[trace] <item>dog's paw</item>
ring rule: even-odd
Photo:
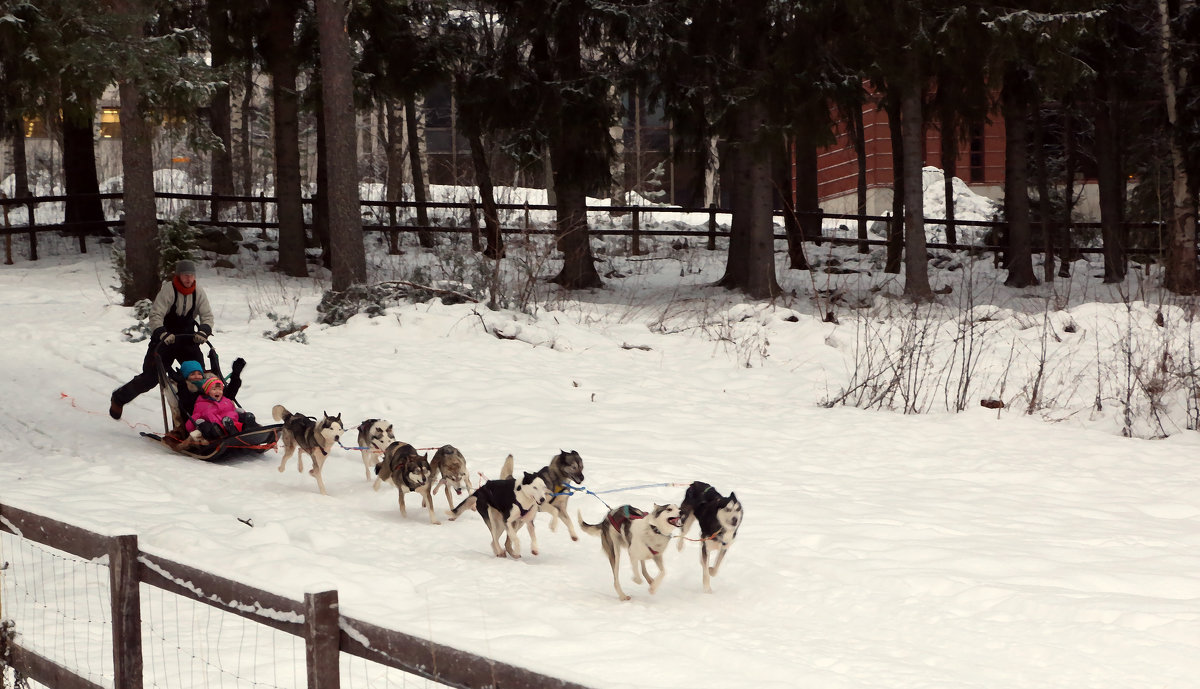
[[[618,596],[619,600],[622,601],[628,601],[632,599],[631,596],[627,595],[621,595],[623,596]]]
[[[578,541],[579,539],[578,535],[572,535],[571,538],[572,541]]]

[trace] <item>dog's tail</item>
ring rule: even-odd
[[[590,524],[584,521],[582,517],[581,511],[577,510],[577,519],[582,530],[587,533],[596,536],[602,536],[602,528],[603,522],[595,524]]]
[[[287,410],[283,405],[275,405],[272,409],[272,413],[273,417],[276,421],[285,422],[292,416],[292,413]]]
[[[475,506],[477,499],[476,494],[472,493],[469,497],[465,499],[452,509],[449,514],[449,520],[452,521],[456,520],[458,516],[471,509]]]
[[[506,458],[502,466],[500,473],[500,479],[508,479],[513,477],[514,471],[514,458],[512,454],[509,454]]]

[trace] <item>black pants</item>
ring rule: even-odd
[[[174,363],[191,360],[203,362],[200,346],[191,340],[187,335],[183,335],[170,345],[160,345],[157,339],[151,339],[143,364],[142,371],[125,384],[114,391],[111,399],[119,405],[126,405],[141,394],[157,386],[159,382],[156,367],[156,356],[161,357],[163,368],[170,369]]]

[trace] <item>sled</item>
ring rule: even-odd
[[[232,454],[243,454],[249,452],[262,453],[276,447],[283,424],[257,426],[223,438],[188,441],[190,434],[182,427],[186,417],[181,411],[174,385],[167,374],[160,357],[155,356],[160,392],[163,404],[163,420],[165,429],[163,433],[141,432],[141,436],[155,441],[173,452],[204,461],[218,461]],[[219,358],[211,343],[206,343],[209,349],[208,357],[210,364],[209,369],[221,377]],[[174,422],[173,428],[167,418]]]
[[[276,447],[282,427],[282,423],[245,430],[237,434],[214,440],[195,442],[186,445],[182,444],[187,432],[173,431],[162,434],[141,432],[141,436],[154,440],[174,452],[197,459],[208,461],[218,461],[232,454],[241,454],[249,452],[261,453]]]

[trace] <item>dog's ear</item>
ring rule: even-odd
[[[731,502],[740,503],[734,492],[733,493],[732,491],[728,497],[728,502]]]

